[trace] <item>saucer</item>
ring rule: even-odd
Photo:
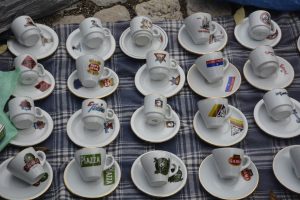
[[[144,113],[144,106],[143,106],[139,108],[133,113],[133,114],[131,118],[131,123],[130,121],[132,131],[136,134],[136,136],[145,141],[155,143],[159,143],[164,142],[171,139],[172,138],[178,133],[180,126],[180,121],[179,116],[174,112],[176,111],[172,110],[172,120],[170,120],[156,126],[148,125],[145,118]]]
[[[294,104],[296,109],[294,109],[292,115],[286,119],[278,121],[273,120],[268,114],[265,106],[264,103],[263,99],[259,101],[256,105],[254,109],[254,119],[259,128],[266,133],[272,136],[280,138],[291,138],[300,135],[300,103],[294,99],[290,98]]]
[[[13,159],[13,157],[8,159],[1,163],[0,168],[0,177],[1,175],[0,184],[0,196],[3,198],[8,199],[12,199],[16,200],[33,199],[37,198],[46,192],[51,185],[53,178],[53,171],[51,165],[50,165],[47,160],[44,165],[44,168],[47,173],[47,175],[44,180],[39,182],[38,184],[32,185],[29,184],[19,179],[14,176],[7,170],[7,166],[9,162],[9,161]]]
[[[190,87],[194,92],[201,96],[206,97],[227,97],[233,94],[239,89],[241,82],[241,77],[240,73],[236,67],[232,64],[229,65],[231,65],[226,71],[223,77],[223,80],[216,83],[211,83],[213,84],[208,83],[205,79],[197,69],[195,64],[193,65],[192,65],[188,72],[187,76],[187,80]]]
[[[37,120],[33,125],[31,128],[20,130],[18,128],[18,133],[16,137],[10,141],[10,144],[18,146],[22,146],[24,147],[29,146],[33,146],[42,142],[46,140],[51,134],[53,130],[53,120],[49,114],[45,111],[41,109],[42,111],[43,117],[41,118],[37,118]]]
[[[156,197],[168,197],[175,194],[181,190],[185,185],[187,180],[187,170],[185,165],[181,159],[174,154],[169,152],[168,152],[171,156],[175,163],[179,165],[179,169],[176,175],[168,178],[171,179],[168,183],[162,186],[158,187],[151,187],[148,182],[141,163],[140,158],[144,155],[148,153],[153,152],[151,151],[140,156],[136,159],[132,165],[131,170],[131,177],[134,184],[139,190],[151,196]]]
[[[300,53],[300,37],[299,35],[297,42],[297,48]]]
[[[207,192],[216,197],[222,199],[241,199],[246,197],[253,193],[258,185],[259,177],[258,171],[256,167],[252,161],[249,167],[242,171],[240,176],[236,179],[233,180],[229,179],[223,179],[219,176],[214,160],[212,153],[204,159],[201,163],[199,170],[199,179],[201,184]]]
[[[105,60],[109,59],[113,54],[116,48],[116,42],[112,34],[110,35],[109,39],[104,40],[102,45],[95,49],[91,49],[81,42],[82,38],[79,28],[75,30],[68,36],[66,43],[66,47],[67,51],[73,59],[77,59],[79,56],[89,54],[93,54],[97,55],[101,57]]]
[[[168,37],[165,31],[160,27],[154,24],[153,23],[153,27],[157,28],[157,29],[161,36],[159,39],[155,39],[149,44],[145,46],[140,47],[136,45],[135,44],[132,39],[130,33],[130,27],[125,30],[120,37],[119,42],[121,50],[128,56],[133,58],[140,59],[146,59],[146,55],[148,51],[155,50],[163,50],[167,47],[168,41]]]
[[[221,25],[216,22],[218,31],[221,35],[222,33],[224,34],[221,39],[217,38],[213,38],[215,37],[212,35],[211,36],[212,40],[211,38],[208,44],[206,44],[198,45],[194,43],[186,29],[185,24],[184,26],[183,24],[178,33],[178,40],[181,46],[186,50],[192,53],[197,54],[206,54],[208,53],[222,50],[225,46],[227,44],[228,38],[227,34],[225,30]]]
[[[137,72],[135,76],[135,83],[136,87],[142,95],[147,95],[153,93],[158,93],[163,94],[166,98],[173,96],[179,92],[182,88],[184,86],[185,80],[185,75],[183,70],[178,64],[177,67],[178,70],[170,70],[168,77],[164,80],[160,81],[155,81],[151,80],[146,64],[144,64]]]
[[[50,72],[46,70],[45,71],[45,76],[43,77],[39,77],[37,83],[33,85],[27,85],[21,84],[18,80],[17,83],[16,88],[13,93],[14,96],[26,96],[30,97],[34,100],[39,100],[45,98],[50,95],[53,91],[55,86],[55,82],[54,78]]]
[[[47,57],[53,54],[56,50],[58,46],[59,42],[58,36],[56,32],[51,28],[45,25],[41,24],[36,24],[37,26],[41,31],[44,37],[43,41],[41,38],[37,43],[37,44],[31,47],[27,47],[18,43],[17,40],[13,39],[7,41],[7,45],[10,52],[16,56],[26,53],[34,56],[38,59],[42,59]]]
[[[105,123],[105,126],[104,130],[98,130],[94,131],[86,129],[81,119],[81,109],[77,111],[70,117],[70,118],[67,123],[67,134],[71,141],[77,145],[83,147],[103,147],[109,144],[118,136],[120,129],[120,123],[118,118],[115,114],[114,116],[114,120]]]
[[[238,42],[243,46],[250,49],[254,49],[259,46],[266,45],[273,47],[277,45],[281,39],[282,35],[281,30],[279,26],[276,22],[272,20],[272,22],[274,22],[276,30],[277,30],[273,35],[269,35],[266,40],[258,41],[253,39],[248,35],[249,19],[247,18],[245,18],[242,22],[235,27],[234,32],[235,37]]]
[[[280,183],[288,189],[296,193],[300,193],[300,179],[297,178],[294,173],[294,170],[292,166],[291,159],[289,152],[290,148],[296,146],[300,146],[298,145],[292,145],[294,146],[289,146],[282,149],[276,154],[273,160],[273,171],[275,176]]]
[[[206,127],[202,118],[199,112],[199,110],[196,114],[193,121],[194,130],[200,138],[206,142],[215,146],[224,147],[233,145],[239,142],[243,139],[244,139],[247,134],[248,128],[248,123],[246,118],[242,112],[238,109],[234,107],[229,105],[230,108],[232,112],[232,114],[229,119],[222,127],[214,129],[208,128]]]
[[[107,96],[113,93],[117,88],[119,84],[119,79],[117,75],[113,70],[109,69],[111,72],[112,76],[109,78],[99,81],[99,85],[93,88],[89,88],[83,87],[77,75],[77,70],[76,70],[70,74],[72,75],[69,76],[67,85],[69,90],[76,96],[82,98],[102,98]]]
[[[106,170],[98,181],[88,182],[83,181],[79,173],[79,170],[77,165],[75,159],[72,159],[65,169],[64,174],[64,183],[67,189],[73,194],[83,198],[98,198],[103,197],[111,193],[116,189],[120,182],[121,176],[121,172],[119,164],[115,161],[114,168],[110,168],[109,170]],[[114,169],[116,171],[110,171]]]
[[[245,78],[252,86],[262,90],[267,90],[265,91],[271,90],[275,88],[284,88],[289,86],[292,82],[294,78],[294,70],[292,66],[288,61],[281,57],[277,56],[279,63],[280,68],[274,74],[269,77],[265,78],[261,78],[254,74],[254,73],[250,64],[250,60],[246,61],[245,65],[244,66],[243,71]]]

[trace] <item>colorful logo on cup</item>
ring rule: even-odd
[[[101,154],[89,154],[85,155],[80,155],[80,166],[83,167],[88,167],[97,166],[101,165]]]
[[[37,158],[31,153],[27,153],[24,157],[25,166],[22,168],[27,172],[29,172],[32,167],[37,164],[40,164],[40,160]]]
[[[157,61],[161,62],[159,63],[166,62],[165,57],[166,59],[166,54],[162,53],[154,53],[154,54],[156,58],[155,62],[156,61]]]
[[[162,108],[163,106],[163,102],[160,98],[156,98],[158,99],[155,99],[155,107],[157,107]]]
[[[231,131],[231,136],[234,136],[240,133],[244,130],[244,124],[242,119],[234,118],[235,117],[230,117]]]
[[[25,18],[26,22],[24,25],[24,27],[33,26],[37,27],[36,26],[36,25],[30,17],[27,17]]]
[[[96,27],[100,28],[102,27],[98,24],[97,23],[95,20],[91,20],[91,27],[90,28]]]
[[[233,165],[234,166],[240,166],[241,164],[241,159],[240,155],[234,155],[228,159],[229,164]]]
[[[171,83],[171,85],[179,85],[180,81],[180,75],[176,76],[178,77],[172,77],[171,80],[169,80]]]
[[[23,100],[20,104],[21,109],[24,110],[31,110],[31,106],[32,107],[30,103],[31,102],[26,101],[28,100]]]
[[[115,182],[115,168],[113,165],[112,167],[104,171],[103,172],[104,181],[104,185],[113,185]]]
[[[140,28],[144,29],[148,29],[152,28],[152,22],[144,18],[145,19],[142,19]]]
[[[105,111],[104,107],[103,109],[103,104],[99,105],[98,103],[94,103],[93,101],[89,101],[91,102],[87,102],[89,103],[86,105],[90,107],[88,111],[88,112],[95,111],[101,112],[104,113]]]
[[[36,86],[35,84],[35,88],[41,91],[42,92],[46,91],[47,90],[51,87],[51,84],[48,83],[44,81],[39,82]]]
[[[201,32],[209,33],[209,21],[207,17],[205,16],[203,17],[199,17],[196,19],[202,20],[202,24],[200,26],[200,30],[199,28],[198,32],[203,33]]]
[[[106,78],[108,79],[101,80],[100,79],[99,84],[101,88],[105,87],[109,87],[114,85],[114,79],[112,78]]]
[[[209,113],[208,114],[209,117],[225,117],[226,115],[226,109],[225,105],[221,104],[214,104],[211,109]]]
[[[41,121],[36,121],[33,125],[35,129],[43,129],[45,126],[46,125],[45,122]]]
[[[30,69],[33,69],[37,64],[35,60],[31,57],[30,56],[26,56],[22,62],[21,65]]]
[[[284,73],[284,75],[288,75],[288,71],[286,69],[284,64],[280,64],[280,66],[279,64],[280,72]]]
[[[155,172],[153,173],[158,174],[168,175],[170,166],[170,159],[162,158],[154,158],[155,168]]]
[[[271,26],[271,17],[269,13],[267,12],[263,12],[260,16],[261,21],[265,24],[269,26]]]
[[[224,64],[224,62],[223,58],[217,58],[219,59],[210,60],[206,61],[206,67],[208,68],[212,67],[216,67],[220,66]]]
[[[172,183],[173,182],[179,182],[183,180],[183,173],[180,168],[179,166],[178,169],[178,170],[176,174],[168,178],[168,182]],[[171,171],[173,170],[175,169],[171,169]]]
[[[235,77],[233,76],[229,76],[228,79],[225,89],[225,92],[231,92],[233,88],[235,81]]]
[[[105,133],[109,133],[109,129],[113,130],[113,123],[111,122],[106,122],[105,121],[104,126]]]
[[[92,60],[89,60],[88,70],[87,70],[90,74],[95,75],[99,75],[100,68],[101,62],[96,60],[90,59]]]
[[[242,169],[241,174],[244,179],[244,180],[248,181],[252,179],[251,178],[253,175],[253,173],[251,169],[246,168],[246,169],[243,170]]]

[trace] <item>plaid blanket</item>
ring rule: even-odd
[[[106,147],[108,153],[113,155],[120,164],[122,175],[120,184],[116,190],[104,199],[154,199],[139,191],[134,185],[130,176],[131,165],[138,156],[150,150],[158,149],[169,151],[179,156],[185,162],[188,172],[188,178],[186,186],[177,194],[168,199],[194,199],[215,199],[203,189],[198,178],[198,170],[201,162],[215,147],[200,140],[193,129],[192,121],[197,109],[196,102],[203,98],[193,93],[186,82],[180,93],[168,99],[168,102],[179,115],[181,122],[180,132],[174,138],[167,142],[160,144],[151,144],[138,139],[130,128],[130,119],[134,111],[143,104],[143,97],[136,89],[134,83],[134,77],[139,67],[144,64],[146,60],[136,60],[125,55],[120,49],[118,41],[121,34],[129,25],[128,21],[123,23],[105,24],[111,30],[117,41],[117,47],[113,57],[105,63],[117,73],[120,79],[120,85],[114,93],[105,99],[118,116],[121,124],[120,133],[116,140]],[[82,99],[75,97],[67,88],[67,78],[75,69],[75,61],[68,54],[66,50],[66,40],[69,34],[79,26],[77,25],[66,25],[53,27],[60,39],[59,45],[56,54],[40,62],[55,76],[56,84],[54,92],[48,98],[36,102],[36,105],[47,111],[52,117],[54,121],[54,130],[49,138],[38,146],[48,147],[47,157],[54,171],[54,179],[51,187],[40,199],[79,199],[68,191],[64,185],[63,174],[65,167],[74,156],[74,152],[80,148],[67,139],[66,126],[68,120],[74,112],[81,108]],[[256,89],[247,83],[243,77],[240,89],[229,98],[230,104],[241,110],[245,115],[249,124],[248,134],[244,140],[233,146],[245,149],[245,153],[251,157],[259,171],[260,181],[256,191],[246,199],[268,199],[270,191],[274,192],[279,199],[300,199],[299,195],[291,192],[280,184],[276,179],[272,170],[272,162],[275,155],[280,149],[293,144],[300,144],[300,137],[289,139],[277,139],[266,134],[258,128],[254,121],[253,114],[254,106],[262,97],[264,92]],[[286,59],[293,65],[295,72],[295,81],[288,87],[289,95],[300,101],[300,56],[295,44],[300,33],[300,20],[298,16],[286,14],[280,16],[272,15],[273,19],[279,24],[282,30],[283,36],[280,42],[275,48],[276,54]],[[169,43],[166,50],[170,53],[171,57],[177,60],[186,73],[197,57],[183,49],[177,41],[177,33],[182,24],[182,21],[164,21],[157,24],[165,30],[169,37]],[[229,38],[228,43],[223,52],[233,64],[242,72],[242,68],[249,55],[250,51],[239,44],[235,39],[233,33],[235,24],[231,16],[216,19],[227,31]],[[13,56],[8,52],[0,56],[0,63],[1,69],[12,69]],[[10,146],[0,153],[0,162],[16,154],[21,148]]]

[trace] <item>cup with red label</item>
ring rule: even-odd
[[[40,151],[35,151],[33,147],[30,147],[25,149],[20,152],[8,163],[7,168],[11,173],[11,174],[24,181],[32,185],[38,182],[44,176],[46,172],[43,167],[46,161],[46,156],[44,152]]]
[[[215,165],[217,169],[218,173],[221,178],[228,179],[236,178],[236,177],[240,176],[241,172],[242,171],[250,166],[251,162],[250,157],[246,155],[244,155],[244,151],[243,149],[235,148],[217,148],[219,149],[215,149],[212,151],[213,157],[215,161]]]
[[[76,59],[76,64],[77,74],[80,81],[84,87],[91,88],[96,86],[100,80],[103,80],[108,78],[111,76],[111,72],[108,68],[104,67],[104,60],[100,57],[96,55],[82,55]]]

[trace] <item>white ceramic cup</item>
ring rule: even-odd
[[[82,40],[84,44],[90,48],[98,48],[103,43],[104,39],[110,36],[111,34],[110,30],[106,28],[102,27],[102,23],[101,23],[100,19],[94,17],[90,17],[85,19],[79,25],[80,32],[82,36]]]
[[[99,80],[108,79],[111,75],[111,71],[107,68],[104,67],[104,60],[100,57],[96,55],[82,55],[76,59],[76,66],[78,77],[84,87],[91,88],[89,87],[94,87],[98,84]]]
[[[46,161],[46,156],[44,152],[40,151],[35,151],[33,147],[28,147],[20,152],[8,163],[7,168],[11,173],[11,174],[24,181],[32,185],[36,183],[43,177],[46,172],[43,167]]]
[[[82,148],[84,149],[77,150],[75,153],[75,160],[77,164],[79,171],[79,173],[84,181],[97,181],[101,177],[103,172],[113,166],[115,161],[114,157],[112,155],[108,155],[106,154],[106,150],[102,148]]]
[[[26,85],[30,85],[35,84],[38,80],[39,77],[44,77],[45,75],[45,70],[42,64],[38,63],[36,58],[34,56],[27,54],[23,54],[18,56],[14,59],[14,64],[15,68],[19,68],[20,72],[19,79],[20,83]]]
[[[168,178],[176,174],[177,173],[179,168],[175,161],[174,161],[169,153],[162,151],[153,151],[145,154],[140,158],[141,163],[148,181],[148,182],[151,186],[158,187],[164,185],[168,182]],[[173,169],[172,171],[170,170]]]
[[[213,52],[200,56],[195,62],[196,67],[201,74],[206,80],[209,83],[214,83],[219,81],[223,79],[225,72],[229,66],[230,64],[227,58],[224,58],[221,52]]]
[[[249,27],[248,32],[250,37],[255,40],[259,40],[260,41],[265,39],[270,35],[274,34],[276,31],[275,27],[274,22],[272,22],[270,13],[266,11],[262,10],[258,10],[253,12],[249,15]]]
[[[221,178],[230,179],[240,176],[241,171],[247,168],[251,163],[250,157],[246,155],[244,155],[244,151],[243,149],[235,148],[217,148],[219,149],[215,149],[212,151],[213,157],[215,161],[215,165],[219,174]]]
[[[144,112],[146,119],[146,123],[147,123],[151,125],[157,125],[167,120],[171,120],[172,118],[172,109],[170,105],[168,104],[167,103],[167,99],[165,96],[158,94],[148,94],[150,95],[146,95],[144,99]]]
[[[294,108],[294,105],[291,100],[286,89],[274,89],[264,94],[263,98],[264,104],[269,115],[271,117],[275,120],[282,120],[287,118],[291,115]]]
[[[35,122],[36,118],[41,118],[43,117],[42,110],[39,108],[34,106],[34,101],[29,97],[15,97],[8,102],[9,116],[10,120],[12,121],[16,128],[21,129],[26,129],[32,127],[33,123]]]
[[[274,73],[279,69],[279,63],[274,51],[272,47],[270,46],[259,46],[256,48],[250,53],[249,58],[251,67],[255,75],[256,75],[262,78],[266,78],[270,76]]]
[[[299,146],[295,146],[295,147],[290,148],[289,152],[293,169],[295,173],[296,177],[300,179],[300,148]]]
[[[40,38],[40,34],[39,29],[33,21],[30,16],[20,16],[13,20],[13,21],[11,25],[11,29],[12,31],[19,43],[28,47],[33,46],[38,42]]]
[[[152,50],[154,51],[149,51],[146,56],[146,65],[148,69],[150,76],[151,79],[155,81],[165,80],[164,79],[169,76],[168,75],[172,69],[177,70],[177,63],[175,59],[171,59],[168,52],[161,50]]]
[[[228,100],[225,98],[206,98],[208,99],[199,100],[197,104],[200,115],[204,123],[207,128],[218,128],[224,125],[228,120],[231,115],[231,110],[228,104]]]
[[[133,40],[137,46],[145,46],[151,43],[153,39],[161,37],[160,36],[160,34],[157,28],[154,28],[152,23],[151,19],[145,16],[137,16],[133,18],[130,23],[130,30],[131,36]]]
[[[191,38],[195,44],[207,44],[211,35],[215,33],[217,31],[217,27],[216,23],[212,21],[212,17],[209,13],[199,12],[198,12],[193,14],[186,18],[185,17],[184,23],[189,34]]]
[[[107,104],[104,100],[100,99],[87,99],[82,102],[82,120],[86,129],[93,130],[103,130],[104,128],[104,123],[107,121],[113,120],[114,118],[114,111],[111,109],[107,108]]]

